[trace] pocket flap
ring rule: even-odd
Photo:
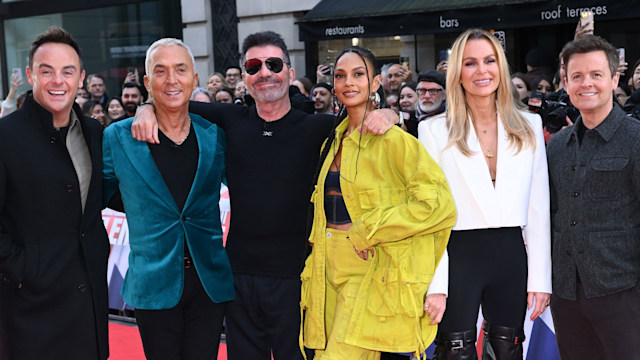
[[[628,161],[628,157],[611,157],[607,158],[592,159],[590,164],[592,168],[598,171],[615,171],[623,169],[627,165]]]

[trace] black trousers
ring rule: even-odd
[[[480,305],[485,319],[495,325],[517,328],[523,326],[526,311],[527,257],[520,227],[452,231],[448,246],[449,260],[449,293],[445,312],[438,332],[459,332],[475,329]]]
[[[640,290],[638,286],[615,294],[588,299],[585,295],[581,284],[578,284],[576,301],[564,299],[552,294],[551,301],[551,308],[560,355],[563,360],[617,360],[621,359],[630,360],[640,360]]]
[[[176,306],[170,309],[156,310],[135,309],[135,313],[141,337],[146,358],[150,360],[217,360],[219,346],[226,303],[214,303],[206,293],[194,267],[192,266],[184,270],[184,288],[182,298]]]
[[[298,343],[300,327],[300,300],[301,282],[299,278],[281,278],[234,274],[236,298],[228,304],[226,316],[228,360],[270,360],[272,352],[274,360],[297,360],[303,358]]]

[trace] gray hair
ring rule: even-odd
[[[383,77],[383,78],[387,77],[389,69],[393,64],[394,63],[387,63],[383,65],[382,64],[380,72]]]
[[[146,53],[145,64],[145,70],[147,74],[151,74],[151,55],[153,51],[162,46],[179,46],[185,49],[189,55],[191,62],[192,66],[195,72],[195,60],[192,52],[188,46],[178,39],[172,38],[163,38],[154,42],[148,49]]]
[[[211,92],[210,91],[206,89],[201,87],[197,87],[192,93],[190,99],[190,100],[194,100],[195,96],[196,96],[199,94],[203,94],[209,97],[212,101],[212,103],[214,99],[215,101],[215,97],[213,97]]]

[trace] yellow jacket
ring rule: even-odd
[[[392,352],[423,352],[435,337],[437,327],[428,323],[432,320],[423,312],[424,299],[436,267],[445,250],[456,215],[454,204],[447,182],[442,172],[417,139],[394,126],[384,136],[362,135],[356,130],[343,140],[341,163],[341,190],[353,224],[348,232],[349,239],[357,249],[375,248],[375,256],[365,276],[355,299],[354,310],[344,335],[347,344],[374,350]],[[302,283],[301,309],[306,311],[304,326],[304,345],[312,349],[324,349],[326,342],[324,318],[325,308],[325,238],[326,218],[324,212],[324,180],[348,124],[348,118],[336,128],[336,139],[321,169],[319,179],[311,199],[315,206],[312,232],[309,240],[314,248],[301,275]]]

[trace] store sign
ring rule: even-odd
[[[546,10],[540,10],[540,20],[544,21],[547,20],[555,20],[563,18],[571,19],[572,18],[578,18],[582,12],[590,12],[597,16],[602,15],[607,15],[607,6],[603,5],[588,7],[575,8],[567,7],[563,9],[563,5],[558,5],[556,9]]]
[[[412,13],[380,16],[364,16],[352,18],[325,20],[302,19],[298,24],[300,29],[300,38],[304,41],[314,41],[341,38],[364,37],[381,37],[385,36],[452,32],[456,32],[475,27],[490,29],[498,28],[503,29],[552,25],[576,22],[582,12],[589,11],[593,13],[596,20],[611,20],[635,18],[639,17],[637,12],[629,11],[629,4],[624,2],[608,2],[601,0],[597,3],[591,3],[579,0],[564,0],[562,1],[547,1],[533,2],[477,8],[470,8],[433,12]],[[376,13],[369,8],[365,13]],[[365,3],[369,0],[357,0]]]
[[[347,35],[354,37],[358,37],[356,35],[365,35],[365,28],[361,25],[351,27],[338,27],[328,28],[324,31],[326,36]]]

